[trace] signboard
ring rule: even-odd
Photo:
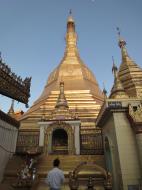
[[[119,101],[111,101],[113,102],[108,102],[108,107],[115,108],[121,108],[122,107],[122,103]]]

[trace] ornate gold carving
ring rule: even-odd
[[[21,120],[22,126],[23,128],[27,129],[28,123],[31,127],[29,128],[35,127],[38,120],[42,118],[42,115],[44,115],[43,119],[55,120],[66,119],[75,119],[75,117],[81,119],[81,130],[83,126],[86,129],[91,128],[95,128],[95,121],[99,111],[104,98],[102,93],[100,90],[94,75],[93,74],[82,61],[80,58],[77,47],[77,36],[75,30],[75,23],[69,26],[69,31],[67,28],[66,43],[66,49],[63,58],[58,66],[50,75],[47,83],[42,94],[39,98],[34,104],[28,111],[28,112],[24,114]],[[54,109],[56,104],[59,93],[59,83],[61,80],[65,82],[65,92],[66,98],[68,102],[69,109]],[[62,125],[54,123],[54,126],[48,128],[46,132],[45,137],[44,152],[47,153],[50,146],[51,141],[52,137],[52,127],[56,131],[57,126],[61,127]],[[74,137],[74,133],[73,129],[68,132],[69,148],[70,153],[68,154],[73,154],[75,152]],[[89,143],[88,147],[91,147],[91,151],[87,152],[93,154],[94,150],[93,149],[93,144]],[[67,131],[67,128],[72,128],[69,126],[63,130]],[[46,107],[43,112],[43,106]],[[92,130],[89,134],[93,133]]]
[[[49,125],[49,126],[45,132],[45,143],[44,147],[46,146],[45,150],[46,152],[44,153],[47,153],[47,147],[50,142],[51,144],[51,138],[53,134],[53,130],[54,131],[57,129],[63,129],[67,132],[68,138],[68,150],[69,154],[73,154],[75,153],[74,138],[74,132],[72,128],[69,124],[64,123],[66,122],[59,121],[57,121],[53,123]]]
[[[28,104],[28,99],[30,96],[30,92],[31,76],[30,78],[26,77],[25,80],[22,80],[20,76],[18,76],[14,73],[12,73],[10,68],[4,63],[0,59],[0,94],[4,95],[11,98],[23,103]]]
[[[110,190],[112,189],[112,185],[111,174],[106,172],[106,170],[100,166],[92,162],[93,163],[87,162],[81,162],[80,164],[75,167],[73,171],[69,173],[69,184],[70,188],[74,190],[78,189],[79,185],[79,179],[78,181],[79,173],[79,172],[86,169],[88,171],[89,168],[92,172],[93,169],[95,174],[95,171],[99,171],[99,172],[104,179],[103,183],[104,182],[106,189]],[[93,186],[94,186],[91,176],[91,173],[89,176],[88,185],[87,183],[88,188],[87,189],[93,190]]]
[[[135,122],[142,122],[142,104],[139,104],[136,108],[135,106],[136,110],[134,110],[134,108],[130,103],[129,105],[129,114],[132,118],[134,121]]]
[[[16,152],[23,153],[31,152],[31,153],[35,152],[33,153],[39,152],[39,133],[37,132],[19,132],[17,143]]]
[[[142,98],[142,87],[138,88],[140,89],[136,89],[137,95],[138,98]]]

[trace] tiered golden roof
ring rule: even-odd
[[[33,124],[30,124],[30,126],[36,126],[35,122],[41,118],[44,111],[46,118],[50,118],[51,114],[55,107],[60,90],[59,87],[59,83],[64,80],[65,87],[64,91],[68,104],[70,110],[72,111],[77,110],[77,114],[80,119],[84,120],[83,127],[86,124],[90,126],[88,123],[89,119],[93,121],[93,126],[95,126],[95,120],[98,114],[104,99],[104,96],[99,87],[94,75],[83,62],[80,57],[77,46],[77,35],[75,31],[75,22],[71,14],[67,22],[66,45],[65,52],[60,64],[53,71],[49,76],[47,83],[40,97],[35,101],[33,105],[24,115],[20,120],[33,120]],[[22,122],[21,126],[25,127]]]
[[[126,42],[122,39],[120,37],[119,42],[119,46],[121,49],[122,58],[122,62],[119,69],[118,75],[123,86],[125,90],[129,97],[135,97],[139,98],[142,97],[142,70],[130,57],[127,52],[126,47]]]

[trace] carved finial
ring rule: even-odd
[[[119,27],[116,28],[118,34],[119,40],[120,38],[120,31]]]
[[[69,15],[72,15],[72,9],[69,10]]]
[[[74,24],[74,20],[72,16],[72,9],[69,10],[68,22],[73,22]]]
[[[72,11],[70,9],[70,12],[68,13],[70,13],[67,20],[67,31],[65,39],[66,39],[66,47],[65,54],[64,58],[67,58],[75,56],[75,57],[78,56],[77,41],[77,35],[75,29],[75,23],[74,19],[72,15]]]
[[[68,108],[68,106],[66,98],[64,92],[64,81],[61,81],[60,84],[60,91],[57,101],[55,108],[64,108],[62,109],[67,108]]]
[[[118,37],[119,41],[118,44],[120,48],[124,48],[126,45],[126,41],[121,38],[121,35],[119,27],[115,28],[117,29]]]
[[[8,110],[8,115],[11,115],[11,117],[14,113],[14,99],[12,99],[11,105],[9,111]]]
[[[118,75],[118,71],[116,70],[118,70],[116,65],[115,64],[114,59],[112,56],[113,64],[112,71],[114,75],[114,84],[111,90],[111,94],[110,94],[109,98],[127,98],[128,97],[127,94],[126,94],[122,84],[120,80]]]
[[[2,53],[0,51],[0,62],[2,62],[2,55],[1,57]]]
[[[103,81],[103,93],[105,97],[106,99],[107,97],[107,91],[105,87],[105,83]]]
[[[118,69],[116,65],[115,64],[113,56],[112,57],[113,64],[112,68],[112,72],[114,75],[115,80],[117,77],[117,71]]]

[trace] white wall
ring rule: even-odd
[[[0,182],[2,181],[5,168],[7,163],[9,159],[15,151],[16,147],[17,137],[18,133],[18,129],[15,127],[2,120],[0,120]]]
[[[103,127],[103,130],[104,142],[106,137],[107,138],[109,142],[111,155],[109,156],[111,156],[112,164],[112,170],[111,174],[112,173],[113,182],[112,186],[113,184],[113,190],[120,190],[122,186],[122,178],[121,174],[120,163],[118,153],[117,143],[116,139],[114,119],[113,116],[109,118],[105,123]],[[105,157],[106,155],[106,150],[105,152]]]
[[[115,125],[116,137],[118,149],[118,151],[122,176],[123,182],[123,189],[126,190],[128,189],[128,185],[137,185],[139,184],[140,174],[140,165],[138,155],[137,145],[136,141],[136,137],[135,133],[131,127],[126,115],[125,112],[116,112],[112,115],[114,115],[114,121]]]

